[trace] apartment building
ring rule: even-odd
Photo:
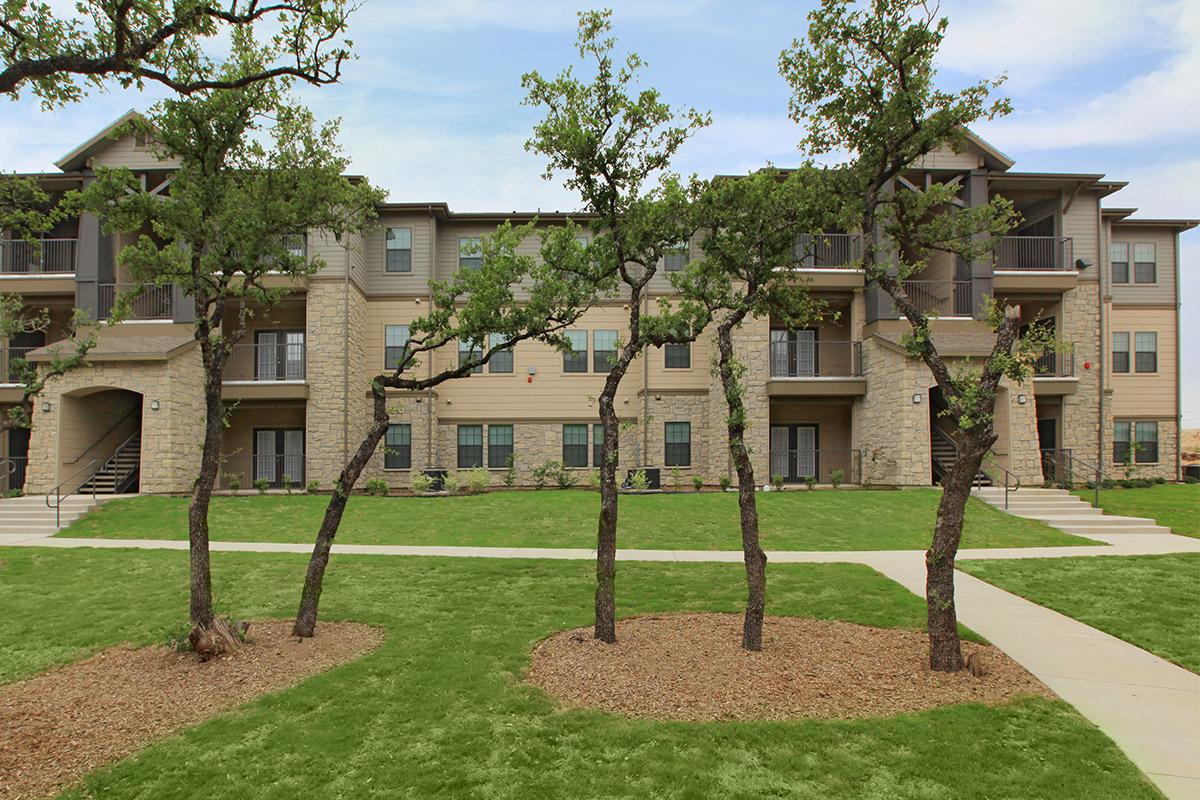
[[[1023,326],[1052,326],[1070,350],[1045,355],[1030,382],[1002,386],[995,419],[999,438],[984,471],[993,479],[1038,483],[1101,471],[1177,478],[1179,470],[1179,234],[1197,221],[1138,219],[1133,210],[1102,205],[1125,185],[1094,174],[1024,173],[988,143],[973,137],[968,151],[939,153],[914,166],[896,190],[912,190],[934,181],[955,184],[964,207],[1001,195],[1013,201],[1023,221],[992,255],[972,263],[944,255],[906,283],[909,294],[936,317],[932,333],[941,352],[955,360],[980,360],[991,348],[992,334],[979,318],[989,295],[1020,306]],[[221,486],[318,482],[327,488],[369,425],[369,379],[387,368],[407,339],[410,323],[429,309],[429,281],[474,264],[466,246],[505,220],[528,221],[532,213],[463,213],[440,203],[391,203],[381,206],[376,230],[339,244],[314,231],[293,244],[328,265],[301,283],[237,345],[224,381],[231,422],[225,433]],[[737,348],[746,365],[751,446],[758,476],[800,481],[917,485],[935,484],[955,448],[955,431],[929,371],[900,346],[907,325],[884,294],[851,265],[862,249],[857,232],[831,232],[805,244],[795,270],[837,314],[807,330],[788,330],[771,319],[754,319],[737,332]],[[131,320],[103,330],[89,365],[52,382],[38,402],[31,431],[13,431],[0,447],[8,483],[34,493],[92,488],[160,493],[188,491],[197,469],[203,420],[200,358],[191,337],[191,303],[170,287],[153,289],[136,299]],[[522,343],[471,375],[423,393],[391,392],[393,424],[366,474],[403,489],[416,469],[486,467],[497,484],[510,457],[523,484],[537,465],[552,459],[584,472],[595,467],[599,452],[598,397],[609,354],[623,336],[628,304],[618,299],[591,309],[570,334],[575,352],[564,354],[537,343]],[[712,344],[706,336],[691,345],[651,349],[631,367],[616,404],[624,422],[619,451],[621,469],[648,466],[713,483],[731,472],[725,440],[723,397],[710,370]],[[103,234],[99,221],[87,215],[60,225],[35,249],[20,241],[0,240],[0,291],[20,292],[29,306],[50,307],[55,323],[49,331],[8,341],[0,370],[14,357],[42,360],[75,306],[103,320],[129,282],[116,257],[127,238]],[[151,191],[168,191],[171,168],[131,137],[109,137],[120,120],[56,162],[59,171],[35,176],[53,194],[86,184],[101,166],[128,165]],[[669,274],[688,263],[687,247],[667,257],[645,301],[649,306],[672,293]],[[467,353],[450,347],[418,369],[439,370]],[[538,214],[539,224],[587,223],[586,215]],[[0,402],[13,402],[20,390],[0,386]]]

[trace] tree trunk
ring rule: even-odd
[[[728,407],[727,428],[730,453],[738,478],[740,521],[748,595],[743,627],[742,648],[759,652],[762,648],[762,633],[765,610],[766,570],[767,557],[760,545],[754,471],[744,439],[746,428],[743,388],[738,378],[732,339],[732,329],[745,317],[744,313],[736,313],[718,327],[719,372]]]
[[[930,668],[935,671],[956,672],[964,668],[957,623],[955,604],[954,575],[955,561],[961,540],[965,510],[974,477],[979,469],[984,454],[994,440],[981,442],[968,435],[967,441],[943,482],[943,493],[939,504],[932,546],[926,553],[927,579],[926,583],[927,623],[930,648]]]
[[[206,359],[205,380],[205,429],[199,473],[195,482],[188,512],[190,595],[189,619],[194,626],[205,631],[213,629],[214,615],[212,599],[208,515],[213,490],[220,465],[220,455],[225,411],[221,396],[224,359],[215,351]]]
[[[339,476],[319,530],[306,574],[299,607],[292,631],[294,636],[307,638],[314,636],[324,575],[329,559],[333,542],[339,528],[348,500],[361,473],[386,433],[390,419],[386,405],[385,390],[377,383],[372,383],[373,405],[373,421],[371,429]]]

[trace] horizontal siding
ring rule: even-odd
[[[957,169],[968,170],[982,167],[982,157],[970,147],[962,153],[956,153],[950,148],[946,147],[931,153],[914,163],[914,168],[919,169]]]
[[[1173,417],[1176,413],[1176,317],[1172,309],[1123,309],[1115,307],[1111,311],[1110,326],[1112,332],[1129,331],[1132,350],[1135,331],[1155,331],[1158,335],[1158,372],[1154,374],[1120,373],[1111,375],[1111,386],[1113,391],[1112,414],[1116,417]],[[1108,362],[1111,366],[1111,340],[1106,344],[1110,353]],[[1131,370],[1135,358],[1131,352]]]
[[[1100,258],[1099,243],[1100,236],[1098,214],[1099,199],[1096,194],[1084,191],[1076,197],[1062,219],[1062,235],[1072,239],[1072,261],[1085,259],[1093,263],[1092,267],[1079,271],[1080,279],[1096,280],[1099,273]]]
[[[429,281],[433,276],[433,248],[434,226],[432,217],[427,214],[404,214],[392,212],[386,212],[380,215],[376,225],[364,238],[363,258],[364,270],[364,289],[369,294],[427,294]],[[392,227],[400,227],[412,229],[412,271],[407,273],[390,273],[385,271],[386,229]]]
[[[1176,302],[1176,281],[1177,259],[1175,250],[1176,238],[1174,230],[1166,228],[1155,228],[1114,224],[1111,233],[1113,243],[1125,243],[1129,245],[1130,261],[1130,278],[1133,278],[1133,259],[1134,245],[1138,243],[1151,243],[1155,245],[1157,265],[1156,272],[1157,281],[1153,284],[1111,284],[1111,294],[1114,304],[1153,303],[1172,304]]]
[[[133,135],[125,135],[110,143],[93,156],[90,160],[94,168],[103,167],[126,167],[132,170],[159,169],[178,166],[178,159],[159,160],[148,148],[137,146]]]

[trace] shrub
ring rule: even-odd
[[[307,483],[306,490],[308,493],[313,494],[318,491],[320,486],[320,482],[316,480],[312,480]]]
[[[589,471],[588,478],[588,482],[591,488],[595,489],[599,489],[601,481],[600,478],[600,473],[599,469],[593,469]]]
[[[559,489],[568,489],[574,487],[578,482],[579,478],[578,474],[559,465],[554,474],[554,478]]]
[[[532,474],[535,489],[542,489],[552,477],[552,467],[558,469],[558,462],[551,461],[542,464],[534,468]]]
[[[1154,484],[1159,485],[1163,485],[1166,483],[1166,479],[1162,477],[1155,477],[1152,479]]]
[[[414,494],[426,494],[430,492],[433,484],[433,479],[422,472],[414,471],[410,477],[410,487]]]
[[[704,483],[703,477],[699,475],[692,475],[692,483],[693,487],[696,492],[700,492],[702,490]]]
[[[681,491],[682,481],[682,472],[680,466],[676,466],[671,469],[671,474],[673,489],[676,492]]]
[[[14,488],[7,491],[4,495],[8,498],[16,498],[24,496],[23,489],[18,488]]]
[[[844,471],[840,469],[836,469],[831,472],[830,478],[833,489],[838,489],[844,480]]]
[[[804,482],[808,490],[811,491],[815,489],[815,485],[817,480],[815,475],[809,475],[804,478]]]
[[[629,475],[629,484],[631,488],[637,491],[646,491],[649,487],[649,481],[647,473],[644,469],[638,469]]]
[[[487,470],[481,467],[478,467],[471,470],[467,475],[467,493],[476,494],[485,492],[490,487],[490,476]]]
[[[235,492],[240,490],[241,486],[241,478],[240,474],[234,473],[227,473],[225,477],[230,490]]]
[[[285,490],[288,495],[292,494],[292,490],[294,483],[290,475],[285,474],[281,478],[281,487]]]
[[[367,480],[365,484],[365,490],[368,495],[377,496],[386,496],[389,492],[389,486],[386,480],[382,478],[373,478]]]
[[[460,486],[460,479],[457,473],[448,473],[443,480],[443,486],[448,495],[455,495],[459,492]]]
[[[269,485],[268,479],[263,478],[257,478],[253,483],[254,488],[258,490],[259,494],[265,494]]]
[[[719,484],[722,490],[722,491],[726,491],[730,488],[731,484],[731,478],[727,475],[722,475],[719,479]]]
[[[784,484],[784,476],[780,474],[773,474],[771,478],[771,484],[775,491],[782,491]]]
[[[511,452],[506,458],[505,467],[505,471],[503,475],[503,482],[504,486],[511,488],[515,486],[517,476],[515,466],[514,457]]]

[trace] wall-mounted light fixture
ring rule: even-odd
[[[41,408],[42,412],[48,413],[51,409],[51,405],[49,401],[42,401]]]
[[[1024,406],[1027,402],[1027,396],[1024,394],[1019,394],[1017,398],[1017,403]]]
[[[156,399],[153,399],[150,404],[151,410],[156,411],[160,410],[160,401]]]
[[[913,405],[919,405],[922,401],[922,395],[919,393],[914,393],[911,399]]]
[[[1076,260],[1075,264],[1078,269],[1085,269],[1090,268],[1094,263],[1090,260],[1085,258],[1081,258]]]

